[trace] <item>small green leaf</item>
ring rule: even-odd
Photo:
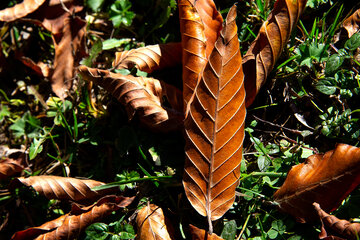
[[[85,232],[86,232],[87,238],[88,236],[90,240],[91,239],[103,240],[107,238],[109,234],[107,232],[109,231],[108,226],[107,224],[103,223],[94,223],[87,228]]]
[[[335,84],[333,82],[335,81],[330,78],[326,78],[328,79],[325,79],[318,81],[316,85],[316,89],[322,93],[328,95],[334,94],[335,93],[337,88]]]
[[[237,228],[236,221],[234,220],[230,220],[232,221],[227,222],[224,227],[221,234],[221,237],[226,240],[234,240],[236,235]]]
[[[101,52],[103,47],[103,45],[100,39],[98,39],[93,45],[90,50],[89,55],[88,57],[81,60],[80,64],[90,67],[91,67],[94,61]]]
[[[87,0],[86,3],[87,6],[91,8],[94,12],[97,12],[101,10],[101,6],[102,6],[105,0]]]
[[[276,238],[278,235],[278,231],[275,230],[271,228],[267,233],[270,240],[271,239],[276,239]]]
[[[351,51],[352,51],[358,48],[359,46],[360,48],[360,33],[355,33],[352,37],[345,42],[345,48]]]
[[[111,38],[112,39],[108,39],[104,41],[103,41],[102,45],[102,49],[105,50],[107,50],[122,46],[122,45],[127,44],[132,40],[128,38],[121,39]]]
[[[37,154],[42,152],[43,148],[42,143],[43,145],[44,139],[40,139],[34,138],[34,139],[30,146],[29,151],[29,159],[31,160],[35,158]]]
[[[330,56],[326,63],[325,72],[325,74],[331,74],[335,72],[343,63],[344,59],[344,57],[339,55],[340,54],[334,54]]]

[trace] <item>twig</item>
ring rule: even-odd
[[[259,121],[263,122],[272,126],[278,127],[285,130],[292,132],[292,133],[301,135],[301,131],[288,128],[282,126],[277,124],[272,123],[268,121],[262,119],[254,115],[253,116],[254,118]]]

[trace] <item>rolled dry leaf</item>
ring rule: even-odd
[[[347,30],[349,39],[353,34],[354,34],[359,31],[360,27],[360,9],[356,10],[351,16],[346,19],[345,20],[343,23],[343,27]]]
[[[265,82],[269,74],[273,68],[288,40],[293,29],[295,28],[300,15],[304,10],[307,0],[299,0],[295,1],[291,0],[277,0],[275,3],[274,8],[260,29],[257,38],[254,40],[246,54],[243,58],[243,66],[245,79],[246,99],[246,107],[250,106],[254,100],[260,89]]]
[[[189,227],[190,232],[192,237],[192,240],[222,240],[224,239],[218,236],[214,233],[211,234],[211,235],[204,230],[202,229],[200,229],[190,224]]]
[[[93,201],[107,194],[117,192],[117,188],[105,191],[94,191],[90,189],[96,186],[104,185],[105,183],[93,180],[87,179],[86,180],[67,177],[53,176],[42,176],[33,176],[25,178],[22,177],[15,179],[13,184],[19,182],[29,187],[35,188],[34,190],[43,195],[49,199],[70,200],[76,202],[89,201]]]
[[[95,204],[89,207],[81,208],[77,207],[73,207],[70,213],[63,216],[59,218],[44,224],[38,227],[32,228],[27,229],[16,233],[12,236],[11,240],[31,239],[41,240],[54,239],[75,239],[91,224],[99,221],[105,217],[109,215],[114,211],[127,206],[133,201],[135,197],[109,196],[101,199]]]
[[[312,205],[313,201],[319,203],[325,211],[329,212],[334,210],[338,207],[342,200],[348,196],[352,190],[356,188],[360,182],[360,149],[346,144],[337,144],[334,150],[326,152],[325,154],[316,154],[307,158],[304,163],[299,164],[291,168],[283,185],[274,193],[274,199],[279,205],[280,210],[290,214],[295,217],[298,221],[303,222],[313,221],[317,219],[317,215]]]
[[[325,228],[328,228],[332,230],[338,234],[342,237],[345,237],[345,239],[357,239],[360,235],[360,224],[358,223],[350,223],[350,222],[346,220],[342,220],[334,216],[329,214],[322,210],[319,204],[315,202],[313,205],[322,223],[322,230],[319,236],[320,239],[326,239],[334,236],[328,236],[327,232],[326,232]]]
[[[12,7],[4,9],[0,11],[0,21],[3,21],[8,22],[16,20],[25,16],[33,12],[39,8],[46,0],[24,0],[20,3],[19,3]]]
[[[71,87],[74,73],[75,61],[75,56],[79,51],[80,47],[84,38],[86,29],[86,22],[78,17],[69,16],[69,17],[65,19],[63,34],[60,41],[57,41],[54,37],[55,52],[54,67],[54,71],[51,78],[52,89],[55,94],[59,97],[63,99],[67,96],[67,92]]]
[[[184,110],[187,109],[187,104],[188,104],[199,81],[204,68],[207,62],[206,55],[206,38],[204,30],[204,26],[202,21],[196,9],[193,5],[189,0],[180,0],[178,3],[180,23],[180,29],[182,40],[182,46],[183,50],[182,54],[183,72],[183,92]]]
[[[242,155],[242,147],[244,136],[244,123],[246,114],[245,103],[245,93],[239,45],[235,20],[236,16],[236,7],[231,7],[221,32],[194,94],[185,122],[185,152],[186,156],[183,183],[186,195],[193,207],[202,215],[207,217],[209,224],[209,233],[212,233],[212,221],[221,218],[234,202],[235,196],[235,190],[238,184],[240,176],[240,166]]]
[[[163,211],[160,207],[153,204],[149,204],[142,208],[138,213],[136,218],[137,230],[137,235],[136,239],[141,240],[168,240],[175,239],[171,236],[172,234],[172,228],[169,224],[164,215]]]
[[[130,50],[129,51],[117,52],[115,56],[115,59],[112,64],[114,68],[121,69],[129,69],[135,67],[144,72],[150,73],[156,70],[164,68],[171,67],[181,64],[181,60],[182,52],[181,43],[168,43],[164,44],[152,45]]]
[[[124,75],[110,72],[110,71],[91,68],[84,66],[80,66],[79,71],[85,80],[92,81],[101,86],[111,93],[118,101],[124,105],[128,114],[130,120],[136,115],[138,116],[142,124],[143,124],[152,130],[163,132],[167,132],[181,128],[183,124],[183,113],[175,110],[174,109],[182,109],[182,97],[181,92],[174,87],[158,80],[152,78],[136,77],[129,75]],[[163,97],[166,97],[173,109],[168,108],[162,106]]]
[[[24,152],[20,151],[19,151],[14,154],[10,154],[10,156],[6,157],[5,158],[0,160],[0,180],[3,180],[15,175],[18,173],[22,172],[28,165],[26,161],[26,156],[27,156]]]

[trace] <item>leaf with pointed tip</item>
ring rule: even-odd
[[[141,240],[168,240],[175,239],[171,237],[172,232],[171,227],[166,220],[161,208],[153,204],[149,204],[144,207],[138,212],[136,220],[138,230],[136,239]]]
[[[63,99],[67,96],[67,90],[69,90],[72,84],[72,80],[74,72],[75,58],[75,54],[77,54],[82,43],[85,34],[86,26],[86,22],[78,17],[69,16],[65,20],[63,32],[63,36],[59,42],[54,38],[55,48],[54,71],[51,78],[52,88],[53,92],[59,97]]]
[[[307,158],[305,162],[292,167],[288,174],[284,184],[274,193],[274,199],[279,205],[279,209],[294,216],[298,221],[303,222],[312,221],[318,218],[311,203],[315,202],[319,203],[325,211],[332,211],[336,209],[343,199],[347,197],[350,192],[360,183],[360,149],[346,144],[338,144],[335,149],[324,154],[316,154]]]
[[[90,225],[95,222],[98,222],[106,216],[119,209],[128,206],[132,202],[135,197],[108,196],[101,199],[95,204],[91,206],[83,208],[73,207],[70,213],[63,216],[59,218],[44,224],[38,227],[28,229],[15,233],[10,240],[31,239],[41,240],[50,239],[76,239],[86,227]]]
[[[181,53],[182,55],[181,43],[168,43],[164,44],[152,45],[130,50],[129,51],[117,52],[115,56],[115,59],[112,64],[115,68],[122,69],[128,69],[136,66],[139,70],[150,73],[156,70],[168,67],[172,67],[181,64]]]
[[[24,0],[24,1],[12,7],[4,9],[0,11],[0,21],[3,21],[8,22],[16,20],[25,16],[33,12],[41,6],[45,1],[46,0]]]
[[[129,75],[123,75],[103,70],[93,68],[89,68],[85,66],[80,66],[79,71],[85,80],[92,81],[103,87],[121,102],[126,108],[129,118],[132,119],[136,113],[142,123],[152,129],[158,131],[166,132],[177,129],[183,124],[183,117],[182,113],[175,110],[176,109],[182,110],[182,97],[181,92],[174,87],[152,78],[136,77]],[[168,101],[173,109],[170,109],[163,107],[162,102],[163,97],[167,97]]]
[[[202,229],[200,229],[190,224],[189,227],[192,238],[192,240],[222,240],[224,239],[220,237],[215,234],[216,233],[211,234],[211,235],[204,230]]]
[[[95,191],[91,190],[93,187],[106,184],[101,182],[93,180],[87,179],[85,180],[67,177],[53,176],[44,176],[32,176],[27,178],[21,177],[16,179],[14,183],[17,181],[27,186],[35,189],[35,190],[49,199],[71,200],[77,202],[86,201],[90,201],[105,195],[110,191]],[[112,189],[111,191],[117,191]]]
[[[265,82],[269,74],[273,68],[288,40],[292,31],[295,27],[300,15],[304,10],[307,0],[277,0],[271,13],[260,29],[257,38],[254,40],[246,54],[243,58],[243,65],[245,81],[246,97],[246,106],[250,106],[254,100],[260,89]]]
[[[360,27],[360,9],[356,10],[351,16],[344,20],[343,25],[343,27],[347,30],[349,39],[353,34],[354,34],[359,31]]]
[[[197,85],[207,61],[206,56],[206,37],[204,31],[204,26],[200,17],[194,6],[187,0],[180,0],[178,3],[180,23],[180,29],[182,40],[182,47],[183,49],[182,53],[183,73],[182,77],[183,81],[183,94],[184,108],[186,108],[195,89]]]
[[[325,226],[338,234],[342,237],[344,237],[347,239],[357,239],[360,235],[360,224],[358,223],[350,223],[350,222],[346,220],[342,220],[332,215],[330,215],[323,210],[321,208],[319,204],[315,202],[313,205],[322,223],[322,227],[321,232],[319,236],[320,239],[325,239],[333,236],[328,236],[328,235],[325,229]]]
[[[229,209],[235,198],[235,190],[238,184],[240,175],[240,164],[242,156],[242,147],[244,135],[244,122],[246,113],[245,104],[245,94],[239,45],[235,20],[236,16],[236,9],[234,5],[230,10],[218,39],[194,94],[185,123],[185,137],[186,141],[185,150],[186,156],[183,183],[187,197],[195,209],[203,216],[207,216],[209,223],[209,233],[212,233],[211,221],[218,219]]]

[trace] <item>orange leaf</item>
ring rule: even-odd
[[[272,11],[260,29],[257,37],[251,45],[243,59],[243,66],[245,79],[246,99],[246,106],[250,106],[258,93],[261,87],[265,82],[269,74],[273,68],[283,49],[288,40],[292,30],[293,30],[306,4],[306,0],[292,1],[294,0],[277,0]]]
[[[334,211],[341,202],[360,182],[360,149],[346,144],[338,144],[335,149],[324,154],[316,154],[309,157],[302,163],[292,167],[284,183],[280,189],[275,192],[274,197],[281,210],[294,216],[297,220],[303,222],[316,220],[316,214],[311,203],[315,202],[319,203],[325,211]]]
[[[10,22],[23,17],[33,12],[41,6],[46,0],[24,0],[24,1],[12,7],[4,9],[0,11],[0,21]]]
[[[42,240],[47,239],[76,239],[84,229],[93,223],[98,222],[106,216],[119,209],[128,206],[132,202],[135,197],[109,196],[103,198],[98,201],[95,205],[81,209],[76,207],[72,209],[70,213],[63,216],[59,218],[44,224],[39,227],[26,229],[26,230],[18,232],[13,235],[11,239],[13,240],[30,239]],[[40,236],[38,235],[46,231],[48,231]]]
[[[164,44],[152,45],[148,46],[121,52],[117,52],[113,64],[114,67],[120,69],[124,68],[127,69],[134,67],[136,67],[140,70],[149,73],[159,69],[176,66],[176,65],[181,64],[181,53],[182,55],[181,43],[170,43]]]
[[[63,32],[63,36],[59,42],[54,38],[55,49],[54,70],[51,80],[52,84],[52,88],[55,94],[61,98],[65,98],[67,95],[67,90],[69,90],[72,84],[72,80],[74,71],[74,56],[78,51],[82,43],[85,34],[86,22],[78,17],[69,16],[65,20]]]
[[[152,129],[158,131],[166,132],[177,129],[183,124],[183,114],[174,110],[175,109],[182,109],[182,105],[181,92],[174,87],[152,78],[135,77],[131,75],[123,75],[114,73],[104,70],[97,69],[84,66],[80,66],[79,71],[85,80],[93,81],[103,87],[121,102],[126,108],[129,118],[132,119],[136,113],[142,123]],[[165,96],[174,109],[168,109],[162,106],[162,100]]]
[[[144,207],[138,212],[136,220],[138,232],[137,230],[137,239],[142,240],[149,240],[153,239],[156,240],[161,239],[166,240],[175,239],[170,236],[171,233],[171,229],[169,233],[169,225],[166,220],[161,208],[153,204],[149,204]]]
[[[222,27],[223,19],[221,15],[217,10],[213,0],[190,0],[191,4],[194,6],[198,13],[204,25],[204,32],[206,39],[206,57],[208,58],[210,55],[214,47],[214,45],[219,35],[220,31]]]
[[[356,10],[351,16],[346,19],[345,20],[343,23],[343,27],[347,30],[349,38],[355,33],[359,31],[360,27],[360,9]]]
[[[29,187],[33,187],[35,190],[49,199],[71,200],[77,202],[94,200],[95,198],[99,198],[110,191],[94,191],[90,189],[96,186],[103,185],[104,183],[97,181],[89,179],[79,179],[67,177],[53,176],[46,176],[33,176],[26,178],[20,177],[15,180]],[[111,191],[117,191],[112,189]]]
[[[185,135],[186,143],[185,147],[186,157],[183,183],[187,197],[195,209],[202,215],[208,217],[209,227],[209,233],[213,233],[211,221],[218,219],[229,209],[235,198],[235,190],[238,184],[240,175],[240,164],[242,156],[242,146],[244,135],[244,122],[246,113],[245,104],[245,94],[239,45],[235,20],[236,16],[236,8],[234,5],[229,12],[222,30],[207,64],[200,82],[195,91],[185,123]]]
[[[200,229],[190,224],[189,226],[191,235],[192,235],[192,240],[223,240],[223,239],[215,234],[216,233],[211,234],[211,235],[204,230],[202,229]]]
[[[188,104],[198,82],[200,78],[207,61],[206,56],[206,39],[204,31],[204,26],[199,15],[196,10],[194,6],[187,0],[179,0],[178,5],[179,11],[180,25],[180,29],[182,40],[182,46],[183,50],[182,54],[183,72],[183,92],[184,108],[187,108],[187,104]]]
[[[320,205],[317,203],[313,203],[313,205],[317,213],[321,220],[322,224],[322,230],[319,236],[320,239],[325,239],[333,236],[328,236],[325,229],[325,226],[329,228],[335,232],[343,237],[346,237],[346,239],[357,239],[360,235],[360,224],[358,223],[350,223],[349,221],[345,220],[341,220],[334,216],[330,215],[321,209]]]

